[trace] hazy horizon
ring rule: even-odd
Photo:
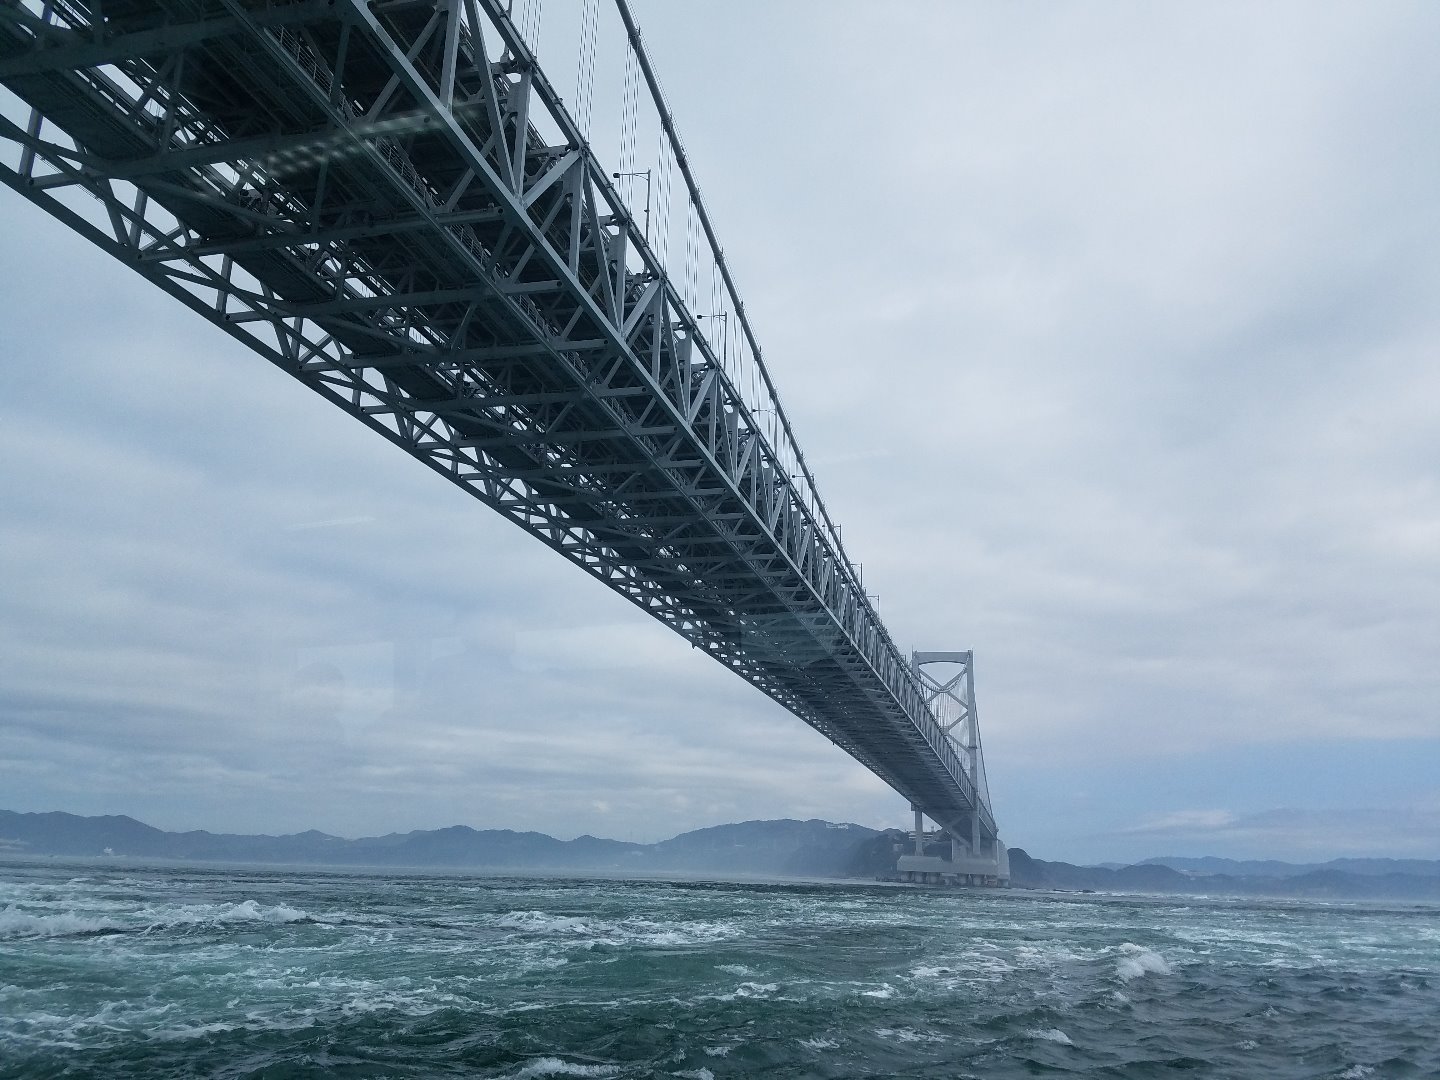
[[[831,825],[851,825],[883,831],[888,828],[914,834],[901,826],[864,826],[857,822],[826,819],[756,818],[711,823],[652,840],[584,832],[560,833],[514,825],[499,825],[454,821],[409,829],[384,829],[374,832],[343,834],[307,826],[275,832],[239,833],[198,824],[162,826],[122,810],[106,814],[79,815],[65,809],[17,810],[9,806],[0,806],[0,810],[21,814],[61,813],[86,818],[122,817],[175,835],[196,831],[219,835],[293,836],[316,832],[350,841],[416,832],[436,832],[457,827],[469,828],[477,832],[500,831],[541,834],[567,843],[587,836],[624,843],[653,844],[690,833],[712,828],[787,820],[821,820]],[[1023,850],[1032,858],[1048,862],[1062,862],[1079,866],[1134,865],[1142,862],[1171,859],[1184,860],[1213,859],[1238,862],[1273,862],[1291,865],[1320,865],[1346,859],[1373,859],[1377,861],[1415,861],[1440,863],[1440,856],[1427,859],[1422,857],[1319,855],[1297,858],[1280,855],[1233,857],[1207,852],[1158,851],[1129,860],[1106,858],[1080,860],[1062,853],[1040,852],[1020,840],[1006,838],[1006,847]]]

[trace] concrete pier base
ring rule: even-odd
[[[903,855],[898,858],[897,871],[901,880],[922,884],[942,885],[1003,886],[1008,885],[1010,877],[1008,857],[1003,846],[999,846],[995,856],[986,855],[974,856],[953,849],[949,858],[931,855]]]

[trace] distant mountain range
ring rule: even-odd
[[[1193,858],[1166,856],[1147,859],[1143,863],[1165,866],[1187,874],[1274,878],[1289,878],[1320,872],[1339,872],[1367,877],[1397,875],[1424,877],[1440,877],[1440,860],[1372,858],[1341,858],[1322,863],[1293,864],[1274,860],[1235,860],[1212,857]]]
[[[61,812],[22,813],[0,810],[0,856],[117,856],[198,861],[628,873],[697,873],[799,877],[873,878],[893,873],[897,856],[910,848],[910,836],[899,830],[876,831],[859,825],[787,819],[729,824],[688,832],[652,845],[583,836],[566,842],[542,833],[473,829],[465,826],[347,839],[316,831],[276,836],[163,831],[126,816],[84,817]],[[1440,860],[1342,859],[1320,864],[1158,856],[1130,866],[1084,866],[1033,859],[1022,849],[1010,848],[1012,884],[1020,888],[1128,892],[1440,900]]]
[[[725,873],[788,876],[872,876],[882,871],[865,862],[861,849],[880,833],[858,825],[796,820],[753,821],[692,831],[655,844],[641,844],[584,836],[566,842],[542,833],[472,829],[464,825],[350,840],[316,831],[277,836],[163,831],[126,816],[84,817],[61,812],[27,813],[0,811],[0,854],[92,856],[106,855],[199,861],[660,873]]]
[[[1244,862],[1225,859],[1162,857],[1127,866],[1081,866],[1033,859],[1021,849],[1013,848],[1009,850],[1013,884],[1026,887],[1114,892],[1151,892],[1220,895],[1249,895],[1273,897],[1420,900],[1440,901],[1440,862],[1418,860],[1344,859],[1322,864],[1291,864],[1275,861]]]

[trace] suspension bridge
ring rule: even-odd
[[[986,787],[970,653],[901,653],[878,616],[820,493],[777,393],[640,32],[625,0],[573,0],[545,11],[533,0],[0,0],[0,177],[12,189],[689,640],[844,749],[913,805],[916,849],[899,866],[912,879],[1005,879],[1009,872]],[[925,848],[924,816],[938,825],[949,849]]]

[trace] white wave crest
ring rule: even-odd
[[[138,925],[131,928],[151,932],[173,928],[214,926],[255,922],[278,925],[313,920],[308,912],[282,904],[264,908],[254,898],[235,903],[160,905],[143,908],[132,914]]]
[[[151,933],[172,928],[250,923],[286,924],[314,920],[306,911],[283,904],[265,907],[253,899],[231,904],[172,905],[125,910],[122,905],[113,905],[105,917],[69,912],[40,913],[23,910],[11,904],[0,911],[0,941],[9,938],[37,938],[132,932]]]
[[[937,1043],[946,1041],[943,1036],[920,1032],[910,1028],[876,1028],[875,1034],[883,1038],[893,1039],[903,1043]]]
[[[1041,1028],[1026,1030],[1026,1035],[1035,1039],[1052,1042],[1062,1045],[1073,1046],[1073,1042],[1067,1034],[1058,1028]]]
[[[886,983],[877,989],[862,991],[862,996],[883,999],[888,999],[895,996],[896,990],[892,985]]]
[[[222,923],[255,921],[282,924],[310,920],[311,916],[305,911],[282,904],[267,908],[260,907],[257,901],[252,899],[240,902],[222,910],[213,916],[213,921]]]
[[[48,938],[124,931],[124,927],[105,920],[78,915],[68,912],[47,915],[35,914],[7,906],[0,914],[0,940],[26,938]]]
[[[1123,955],[1116,963],[1116,974],[1124,982],[1129,982],[1148,973],[1161,974],[1171,974],[1171,968],[1164,958],[1157,953],[1135,944],[1126,942],[1119,946]]]
[[[715,1080],[714,1074],[707,1068],[702,1068],[692,1070],[675,1072],[673,1075],[688,1080]]]
[[[937,978],[958,973],[954,969],[942,966],[918,965],[911,969],[910,976],[918,978]]]
[[[590,922],[581,918],[553,915],[537,910],[511,911],[497,918],[496,924],[501,927],[539,933],[590,934],[595,932]],[[546,1062],[559,1059],[540,1059]]]
[[[610,1065],[592,1065],[574,1064],[555,1057],[541,1057],[527,1064],[515,1073],[507,1074],[506,1080],[532,1080],[532,1078],[557,1076],[600,1077],[615,1075],[619,1070],[618,1066]]]
[[[581,947],[608,946],[648,946],[671,947],[701,944],[736,938],[743,934],[741,928],[731,923],[694,921],[661,922],[642,918],[630,918],[617,921],[556,915],[536,910],[511,911],[494,919],[497,927],[521,932],[575,940]]]
[[[265,1032],[288,1032],[308,1029],[320,1022],[319,1014],[314,1010],[303,1010],[298,1015],[262,1016],[252,1012],[242,1020],[209,1022],[194,1020],[151,1029],[148,1033],[149,1037],[166,1042],[181,1042],[207,1038],[211,1035],[242,1031],[254,1033]]]
[[[816,1038],[802,1039],[798,1040],[799,1045],[814,1050],[822,1050],[835,1049],[839,1047],[839,1042],[823,1037],[814,1037]]]
[[[752,998],[763,997],[776,992],[779,988],[778,983],[758,983],[746,981],[740,984],[731,994],[719,995],[719,1000],[733,1000],[743,998]]]
[[[1055,941],[1032,945],[1026,944],[1019,945],[1014,949],[1013,958],[1021,969],[1052,969],[1057,966],[1091,959],[1096,953],[1068,942]]]

